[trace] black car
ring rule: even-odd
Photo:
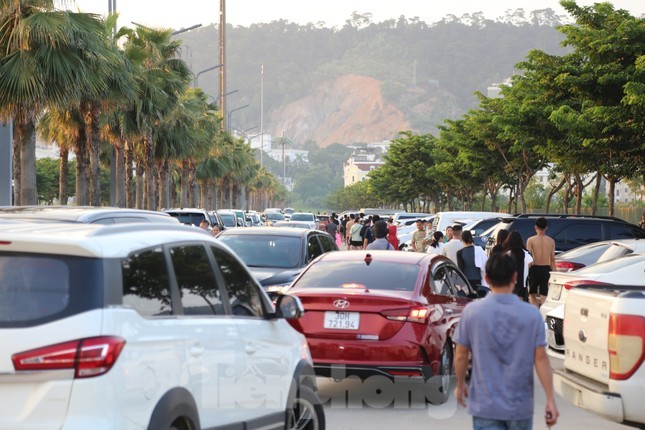
[[[273,227],[251,227],[242,229],[238,228],[224,231],[217,238],[230,247],[245,263],[259,282],[265,289],[271,298],[274,298],[297,277],[304,267],[317,257],[325,253],[339,250],[333,238],[328,234],[319,230]]]
[[[542,217],[546,218],[548,225],[546,234],[554,239],[556,254],[576,248],[580,246],[605,240],[630,239],[640,239],[645,238],[645,231],[637,226],[615,217],[545,214],[521,214],[516,216],[501,218],[499,223],[490,234],[486,247],[487,253],[496,243],[497,232],[501,229],[505,229],[509,231],[517,230],[525,242],[530,237],[535,235],[535,222],[537,218]]]

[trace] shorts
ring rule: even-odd
[[[473,429],[476,430],[531,430],[533,419],[531,418],[520,420],[501,420],[489,419],[477,417],[473,417]]]
[[[353,239],[350,243],[351,246],[360,247],[364,246],[363,245],[363,241],[353,241]]]
[[[528,279],[529,287],[529,294],[538,294],[542,296],[548,296],[548,286],[550,277],[551,267],[549,266],[534,266],[529,267],[529,275]]]

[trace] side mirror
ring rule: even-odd
[[[293,319],[298,319],[303,315],[305,311],[301,301],[298,297],[293,296],[286,294],[279,296],[276,302],[276,318]]]

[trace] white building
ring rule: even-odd
[[[344,163],[344,187],[348,186],[364,180],[367,176],[369,172],[384,164],[383,155],[388,152],[391,141],[384,141],[358,146],[353,146],[353,152],[350,158]]]

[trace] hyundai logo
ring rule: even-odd
[[[332,303],[335,308],[344,309],[348,308],[350,304],[349,301],[342,299],[338,299],[340,300],[336,300]]]

